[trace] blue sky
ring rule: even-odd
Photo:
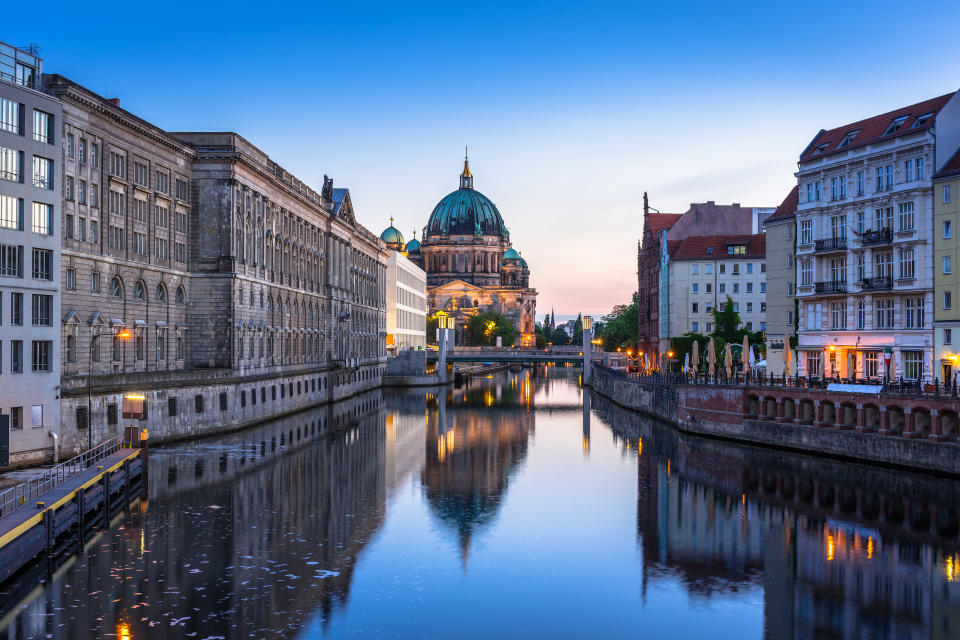
[[[642,232],[642,192],[662,211],[681,212],[693,201],[739,202],[751,206],[776,206],[792,185],[797,155],[817,131],[960,88],[960,47],[956,46],[956,3],[932,1],[916,12],[899,2],[864,3],[452,3],[126,4],[121,11],[98,11],[94,22],[61,18],[55,5],[47,12],[55,19],[7,23],[0,39],[16,45],[39,44],[47,72],[62,73],[167,130],[236,130],[302,179],[319,189],[325,172],[351,191],[360,221],[379,233],[392,215],[405,235],[422,228],[437,201],[456,187],[465,143],[469,145],[475,186],[499,205],[514,243],[531,265],[533,285],[540,291],[538,315],[555,306],[558,316],[606,312],[636,289],[636,243]],[[75,2],[63,8],[75,16]]]

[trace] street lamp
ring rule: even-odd
[[[99,337],[111,334],[113,331],[101,331],[91,336],[88,352],[88,400],[87,407],[86,424],[88,435],[88,453],[92,448],[92,378],[93,348],[95,344],[99,347]],[[126,341],[130,339],[134,334],[125,326],[113,335],[121,340]]]

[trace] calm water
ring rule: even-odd
[[[947,638],[960,636],[960,594],[957,528],[958,487],[955,481],[691,438],[582,394],[573,369],[557,368],[494,376],[440,398],[425,392],[377,392],[236,434],[152,451],[149,496],[55,573],[47,586],[31,573],[0,596],[0,638],[206,638],[445,637]]]

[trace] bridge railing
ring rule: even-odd
[[[880,386],[880,395],[899,397],[941,397],[954,399],[960,397],[957,381],[942,382],[935,378],[932,382],[899,379],[869,378],[846,378],[823,376],[780,376],[755,374],[751,371],[745,374],[739,370],[735,370],[728,375],[725,369],[721,367],[712,375],[702,372],[653,372],[645,373],[629,372],[611,368],[595,362],[594,368],[602,371],[615,378],[650,384],[767,387],[817,389],[826,390],[831,383],[850,385],[869,385],[873,387]]]

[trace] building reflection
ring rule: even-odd
[[[425,451],[421,483],[433,515],[455,539],[465,569],[474,538],[495,520],[509,485],[510,479],[526,458],[529,438],[534,434],[534,414],[532,404],[536,379],[529,370],[518,374],[476,381],[465,389],[440,394],[428,404]]]
[[[384,406],[379,390],[334,405],[292,415],[259,427],[197,443],[152,451],[149,494],[122,523],[90,542],[86,554],[60,570],[51,589],[38,589],[5,612],[0,638],[66,637],[68,628],[98,637],[288,637],[310,620],[328,621],[333,612],[345,607],[357,557],[382,524],[385,510],[385,469]]]
[[[603,398],[593,396],[594,414],[611,427],[625,455],[637,455],[637,537],[643,552],[643,593],[661,583],[681,582],[692,597],[709,598],[744,589],[763,590],[766,638],[960,638],[960,543],[957,520],[960,490],[954,480],[726,443],[689,436],[619,408]]]

